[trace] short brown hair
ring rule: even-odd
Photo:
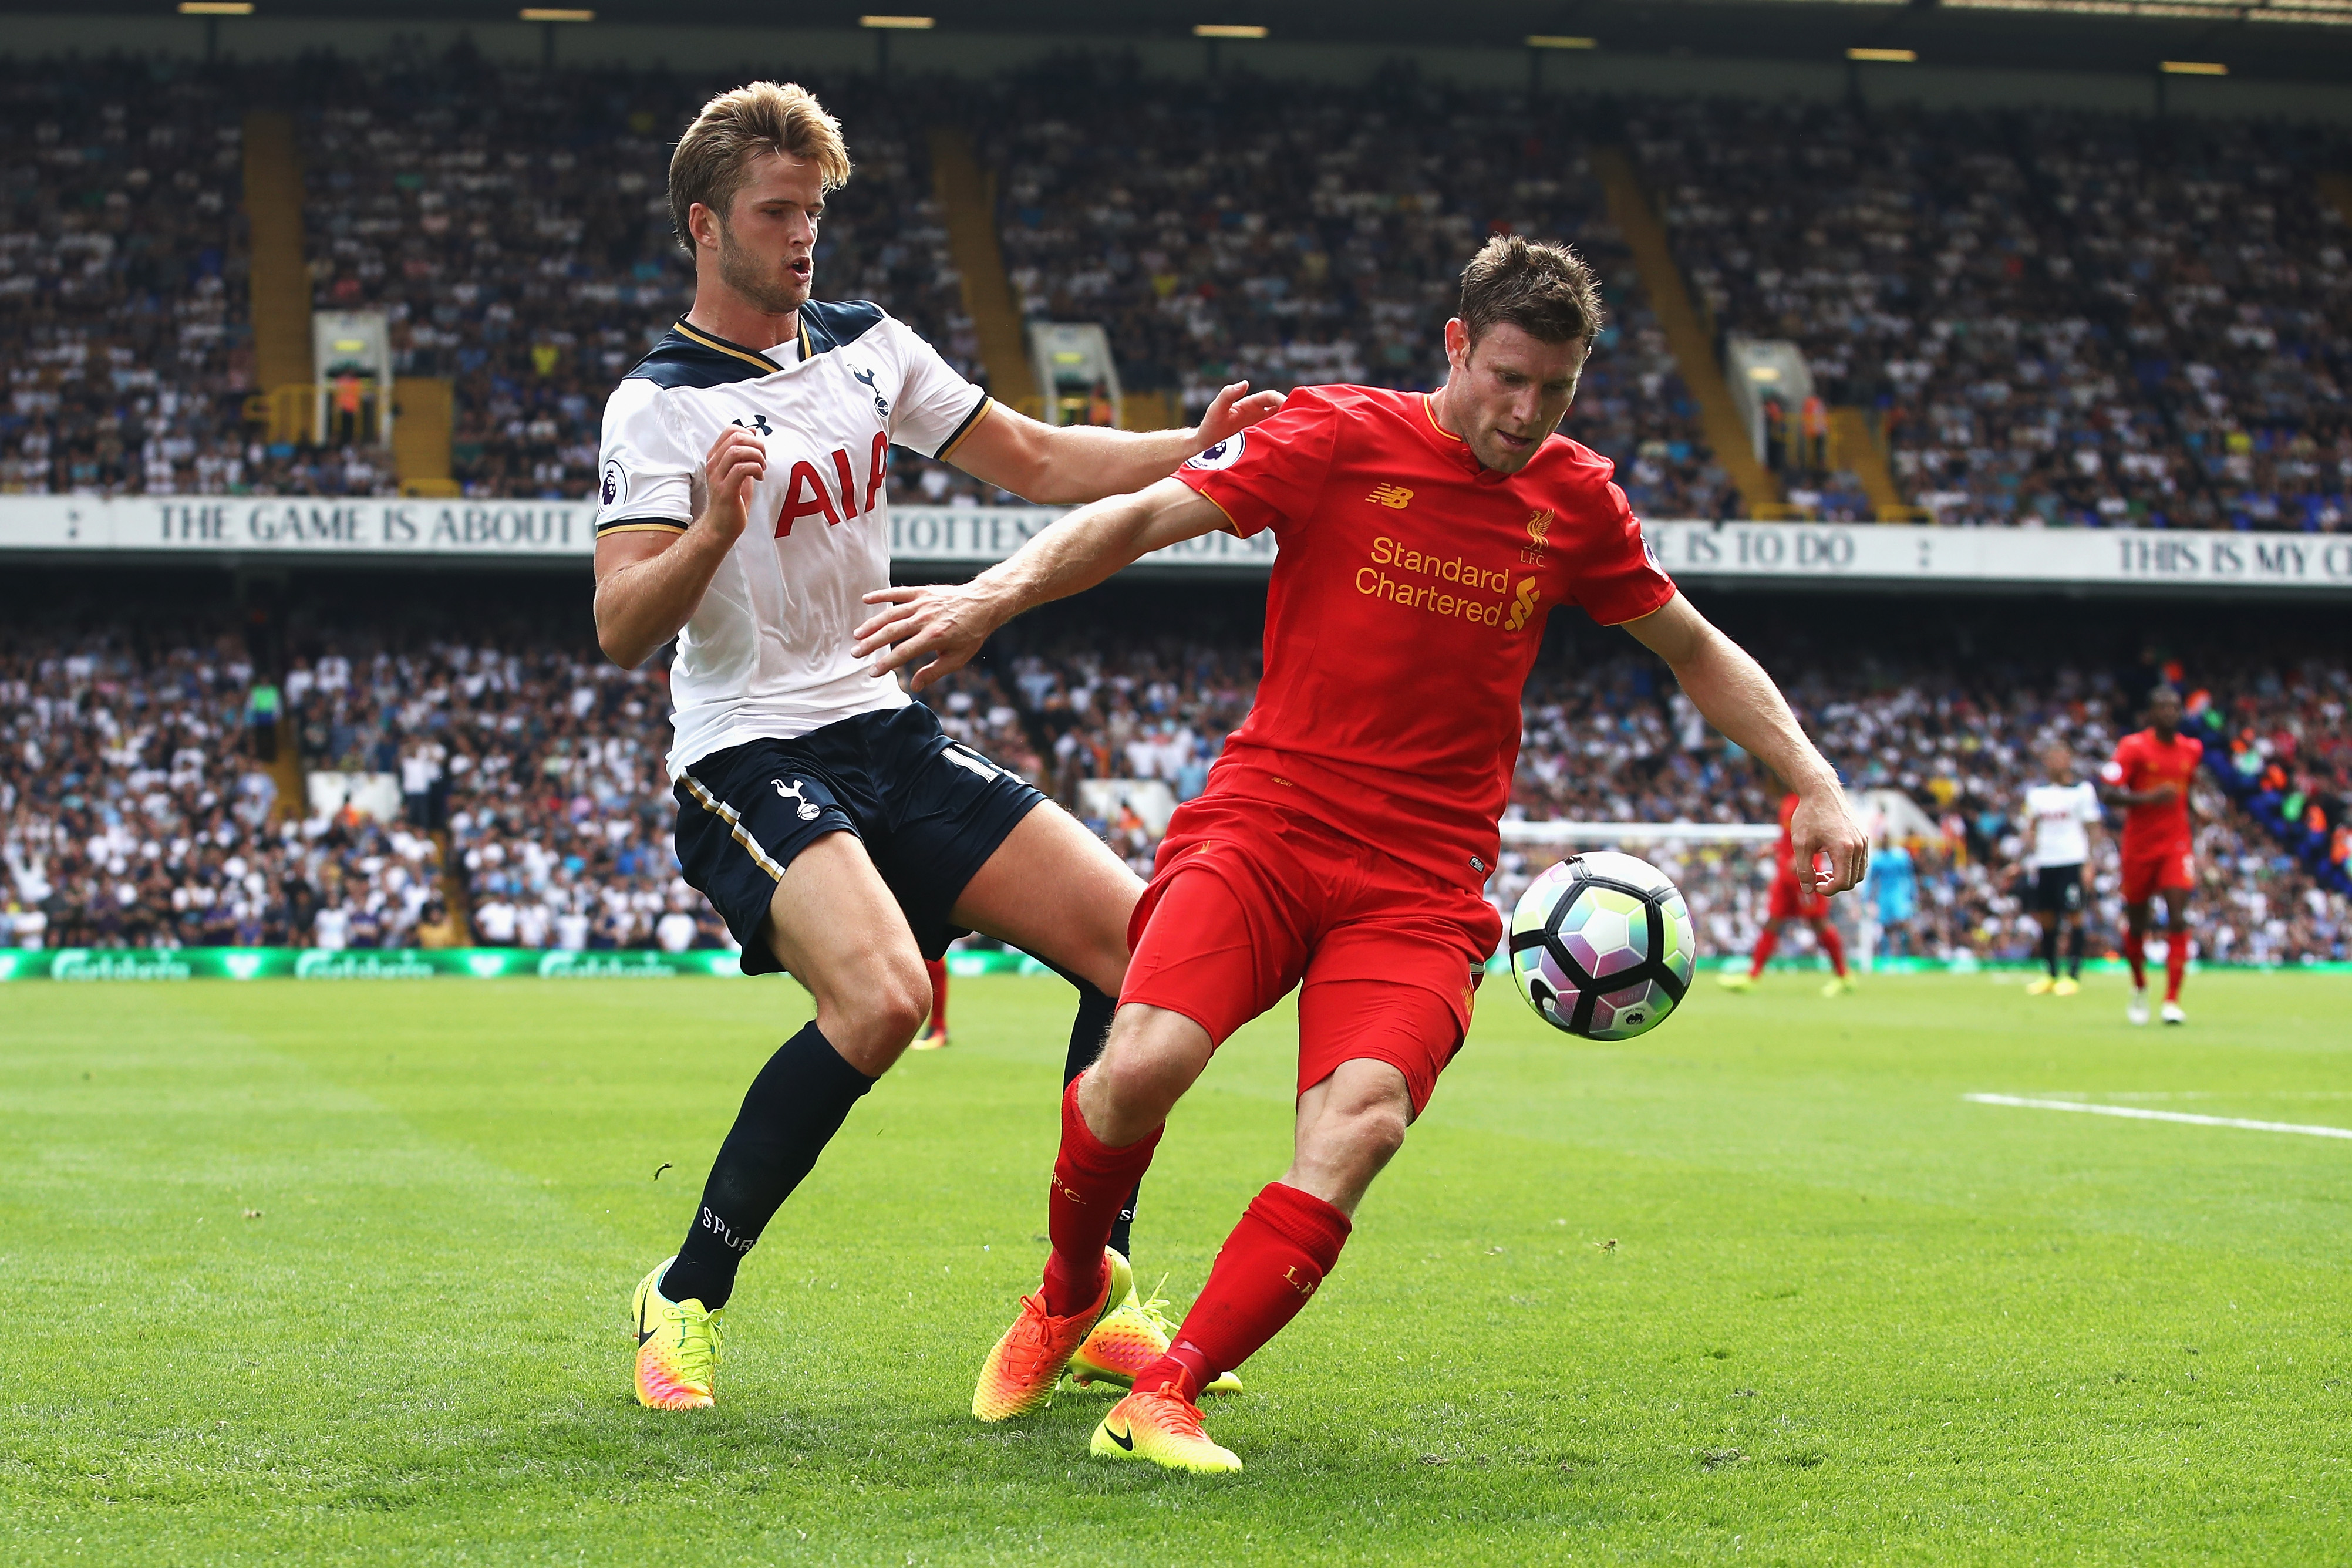
[[[1568,246],[1533,242],[1517,234],[1502,234],[1489,239],[1462,271],[1459,315],[1473,345],[1491,326],[1507,322],[1543,342],[1591,341],[1603,324],[1603,310],[1598,280],[1589,265]]]
[[[694,246],[688,214],[697,202],[708,207],[726,223],[733,198],[746,181],[751,160],[760,152],[787,153],[816,162],[827,193],[847,183],[852,170],[838,123],[809,91],[796,84],[760,80],[714,96],[704,106],[675,148],[669,169],[668,197],[677,238],[690,253]]]

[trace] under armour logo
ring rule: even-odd
[[[803,792],[803,787],[802,780],[795,779],[789,788],[780,779],[772,779],[772,784],[781,799],[798,800],[797,814],[802,821],[813,821],[820,815],[820,807],[807,800]]]
[[[740,418],[730,422],[734,426],[750,429],[763,436],[774,434],[772,428],[766,420],[764,413],[754,413],[748,420]]]
[[[866,386],[873,396],[874,405],[878,417],[887,420],[889,413],[889,404],[879,393],[875,384],[876,380],[875,371],[852,369],[853,378]]]

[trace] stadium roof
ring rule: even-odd
[[[600,23],[795,30],[854,27],[876,10],[924,13],[940,32],[1062,35],[1075,43],[1190,38],[1202,25],[1256,29],[1286,43],[1523,48],[1531,38],[1628,53],[1780,60],[1843,60],[1858,48],[1889,59],[1907,52],[1923,67],[2153,73],[2166,61],[2224,66],[2232,76],[2343,81],[2352,77],[2352,0],[1484,0],[1469,5],[1433,6],[1421,0],[572,0]],[[547,17],[516,0],[253,0],[253,14],[277,19],[500,23]],[[174,0],[0,0],[0,14],[169,15],[181,8]]]

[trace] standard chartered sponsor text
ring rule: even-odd
[[[1371,564],[1359,569],[1354,577],[1357,591],[1423,612],[1492,626],[1501,626],[1511,586],[1509,570],[1482,568],[1459,556],[1441,557],[1411,549],[1383,535],[1371,541]],[[1450,592],[1436,584],[1452,584],[1499,596],[1491,601]],[[1381,567],[1392,567],[1402,573],[1433,579],[1433,582],[1418,584],[1391,577]]]

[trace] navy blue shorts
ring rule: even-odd
[[[680,811],[675,841],[685,879],[710,900],[742,948],[743,973],[771,973],[782,967],[762,935],[778,883],[794,857],[820,837],[841,831],[856,834],[897,901],[924,956],[937,959],[965,931],[950,923],[951,911],[971,879],[1020,821],[1046,798],[1024,780],[943,733],[930,708],[915,702],[901,708],[856,716],[790,740],[757,740],[708,755],[692,764],[674,788]]]

